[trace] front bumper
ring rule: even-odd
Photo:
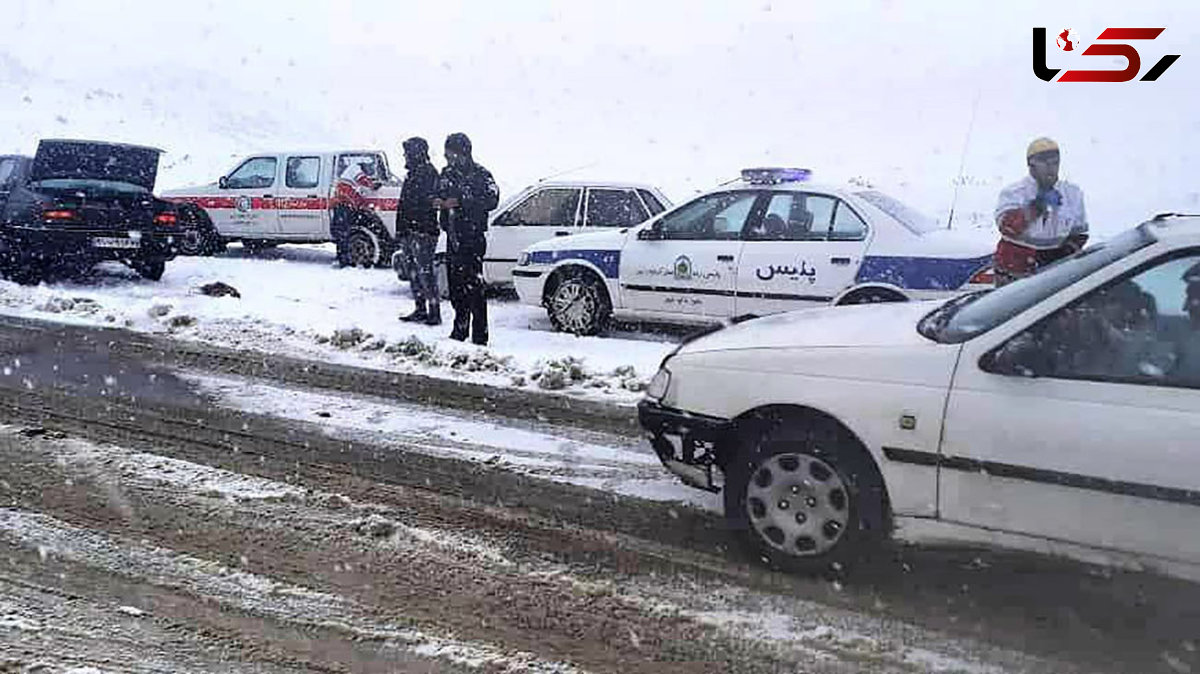
[[[512,276],[513,285],[522,303],[537,306],[542,306],[544,285],[549,272],[545,269],[532,266],[515,267]]]
[[[647,433],[652,447],[665,467],[677,476],[687,485],[715,493],[721,490],[714,477],[714,468],[722,467],[720,452],[735,439],[735,423],[729,420],[690,413],[667,407],[645,398],[638,405],[639,423]]]

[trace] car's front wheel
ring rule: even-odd
[[[731,527],[740,535],[753,555],[780,569],[810,573],[842,573],[872,551],[885,538],[888,527],[887,500],[877,468],[857,440],[834,420],[816,414],[769,414],[744,423],[739,452],[725,467],[725,515]]]
[[[611,304],[602,280],[588,270],[563,270],[548,296],[546,304],[548,313],[553,326],[560,331],[578,335],[596,335],[605,328],[611,316]]]

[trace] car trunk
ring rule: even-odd
[[[67,229],[107,232],[120,232],[132,229],[152,228],[157,203],[151,192],[155,184],[159,151],[152,148],[94,142],[49,140],[40,142],[30,173],[30,188],[49,200],[42,203],[42,211],[72,211],[72,216],[52,220],[56,226]]]

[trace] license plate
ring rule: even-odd
[[[140,241],[127,238],[113,237],[94,237],[91,241],[93,247],[102,248],[129,249],[136,249],[140,247]]]

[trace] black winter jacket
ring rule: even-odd
[[[437,170],[431,163],[426,162],[408,170],[401,188],[400,204],[397,210],[396,225],[397,236],[415,232],[435,235],[439,233],[437,214],[432,202],[437,195],[439,176]]]
[[[442,209],[442,225],[451,237],[458,240],[482,238],[487,229],[488,215],[499,204],[499,190],[490,172],[478,164],[473,162],[462,168],[448,166],[442,171],[438,185],[438,196],[443,199],[456,198],[459,202],[459,207],[452,210]]]

